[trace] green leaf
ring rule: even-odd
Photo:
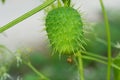
[[[114,68],[114,80],[120,80],[120,70]],[[119,55],[115,58],[113,62],[114,62],[114,64],[120,67],[120,54],[117,54]]]

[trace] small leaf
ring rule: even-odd
[[[15,57],[16,55],[17,67],[19,67],[22,62],[21,53],[21,51],[19,50],[18,49],[16,53]]]
[[[120,49],[120,43],[118,41],[115,46],[117,49]]]
[[[6,66],[10,65],[13,61],[14,57],[13,53],[6,47],[4,45],[0,45],[0,66],[6,65]]]
[[[5,66],[1,66],[0,69],[0,80],[6,80],[7,79],[12,80],[12,78],[7,72],[7,68]]]

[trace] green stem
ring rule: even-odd
[[[87,54],[82,56],[82,58],[84,58],[84,59],[90,59],[90,60],[94,60],[94,61],[100,62],[100,63],[103,63],[103,64],[109,64],[106,62],[107,61],[107,58],[99,55],[96,55],[97,54],[91,53],[91,52],[85,52],[85,51],[81,51],[81,53]],[[114,64],[113,62],[111,66],[117,69],[120,70],[120,67]],[[88,55],[86,56],[86,55]],[[113,59],[112,60],[113,60]]]
[[[107,64],[108,63],[103,60],[93,57],[84,55],[85,56],[81,56],[85,59],[92,60],[99,62],[103,64]]]
[[[84,80],[84,72],[83,65],[82,56],[81,52],[79,52],[77,53],[78,61],[78,67],[80,75],[80,80]]]
[[[0,27],[0,33],[1,33],[15,25],[24,20],[38,12],[46,7],[54,2],[56,0],[47,0],[46,2],[39,6],[26,13],[12,21],[2,27]]]
[[[107,80],[110,80],[111,74],[111,42],[110,29],[109,23],[106,11],[104,7],[103,1],[101,0],[100,1],[100,5],[101,3],[102,10],[104,17],[106,28],[107,37],[108,51],[108,65],[107,76]]]
[[[90,56],[102,59],[103,60],[107,60],[107,58],[103,56],[97,55],[94,53],[83,51],[80,52]]]
[[[88,56],[82,56],[82,58],[90,60],[93,60],[99,62],[103,64],[109,64],[105,61],[94,57]],[[119,70],[120,70],[120,67],[116,65],[113,63],[112,62],[111,66]]]
[[[41,73],[35,68],[34,67],[30,62],[24,62],[27,66],[33,70],[37,75],[41,77],[42,80],[50,80],[48,78]]]

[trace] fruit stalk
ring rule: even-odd
[[[81,52],[79,52],[77,53],[78,61],[78,68],[80,76],[80,80],[84,80],[84,72],[83,65],[82,56]]]

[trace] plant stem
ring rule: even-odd
[[[12,21],[2,27],[0,27],[0,33],[1,33],[15,25],[24,20],[38,12],[46,7],[51,4],[55,1],[57,0],[48,0],[41,5],[33,9],[19,17]]]
[[[103,56],[97,55],[94,53],[83,51],[80,52],[90,56],[102,59],[103,60],[107,60],[107,58]]]
[[[92,60],[105,64],[107,64],[107,62],[103,60],[93,57],[84,55],[85,56],[81,56],[85,59]]]
[[[37,75],[41,77],[42,80],[50,80],[48,78],[41,73],[35,68],[34,67],[30,62],[24,62],[27,66],[33,70]]]
[[[94,53],[82,51],[80,52],[85,54],[87,55],[83,55],[82,58],[96,61],[104,64],[109,64],[105,61],[107,61],[107,58],[99,55],[95,55]],[[113,63],[112,62],[111,66],[119,70],[120,70],[120,67],[118,66]],[[111,60],[113,60],[112,57]]]
[[[90,60],[93,60],[99,62],[103,64],[109,64],[105,61],[94,57],[88,56],[82,56],[82,58]],[[119,70],[120,70],[120,67],[116,65],[113,63],[112,62],[111,66]]]
[[[84,80],[84,72],[83,65],[82,56],[81,52],[79,52],[77,53],[78,61],[78,67],[80,75],[80,80]]]
[[[110,29],[109,23],[106,11],[104,7],[103,1],[101,0],[100,1],[100,5],[101,3],[102,10],[104,17],[105,24],[106,28],[107,38],[108,52],[108,65],[107,76],[107,80],[110,80],[111,74],[111,42]]]

